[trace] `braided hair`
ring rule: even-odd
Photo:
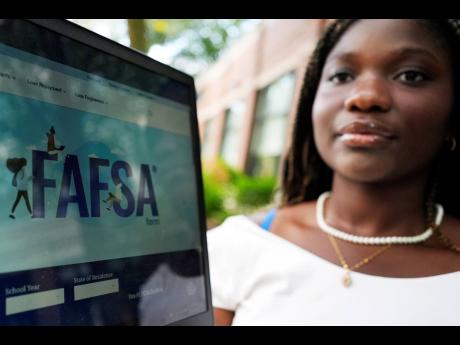
[[[281,179],[281,207],[317,199],[322,192],[332,189],[332,182],[333,172],[320,157],[314,141],[312,117],[312,110],[315,97],[326,60],[329,54],[342,36],[357,19],[340,19],[333,22],[325,31],[316,45],[305,73],[292,132],[290,145],[286,156],[283,162],[283,169]],[[431,166],[428,183],[426,187],[425,198],[426,204],[441,203],[448,214],[460,219],[460,148],[450,152],[450,144],[446,144],[439,153]],[[452,55],[454,79],[454,106],[449,120],[453,138],[460,142],[460,127],[457,118],[460,107],[460,68],[456,67],[455,62],[460,60],[460,19],[422,19],[417,21],[428,29],[440,40],[446,42]]]

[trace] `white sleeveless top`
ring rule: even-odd
[[[281,237],[264,230],[244,216],[234,216],[228,218],[223,224],[207,232],[213,306],[219,308],[235,311],[233,325],[460,325],[460,271],[428,277],[414,278],[393,278],[377,276],[351,271],[352,285],[346,289],[341,282],[344,272],[342,268],[309,252]]]

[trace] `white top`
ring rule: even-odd
[[[351,271],[352,285],[347,288],[343,286],[341,280],[345,271],[340,267],[311,253],[279,236],[266,231],[244,216],[229,217],[221,226],[207,232],[213,306],[219,308],[236,311],[232,325],[460,325],[460,272],[456,272],[421,278],[393,278],[377,276]]]
[[[24,167],[22,167],[18,172],[16,176],[17,188],[18,191],[27,191],[28,182],[32,179],[32,176],[27,176]]]

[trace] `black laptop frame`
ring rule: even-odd
[[[190,118],[193,158],[196,180],[195,179],[199,216],[199,221],[201,240],[202,256],[201,258],[205,284],[206,298],[206,311],[202,313],[172,323],[169,325],[213,325],[213,317],[211,291],[209,275],[209,268],[206,238],[206,223],[200,154],[200,147],[197,116],[196,109],[196,92],[193,77],[169,66],[159,62],[136,50],[127,47],[80,26],[67,20],[59,19],[17,19],[31,23],[97,50],[101,52],[115,57],[159,75],[163,75],[176,81],[185,84],[190,90],[189,98],[190,112]]]

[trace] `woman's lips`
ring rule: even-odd
[[[377,134],[372,134],[350,133],[344,133],[339,136],[338,140],[347,146],[355,148],[374,148],[374,149],[387,147],[393,140],[393,138],[384,136]]]
[[[389,145],[396,137],[393,131],[385,125],[375,121],[354,121],[343,127],[337,132],[338,140],[350,147],[363,148],[383,148]]]

